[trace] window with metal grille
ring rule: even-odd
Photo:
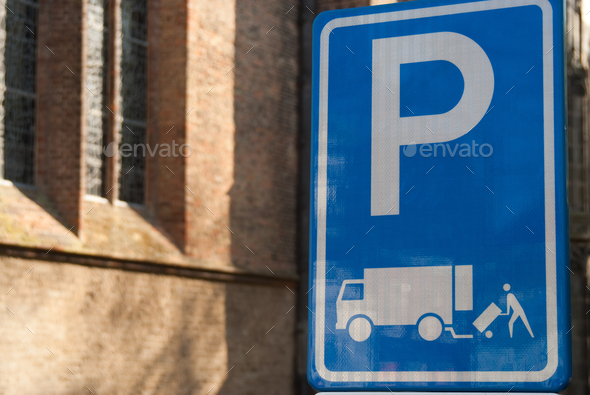
[[[4,123],[4,133],[2,137],[3,178],[17,183],[34,184],[35,111],[36,103],[36,36],[38,5],[36,0],[6,0],[4,64],[5,68],[5,82],[6,90],[3,97]]]
[[[121,76],[121,107],[123,120],[120,129],[120,147],[125,148],[131,147],[131,152],[128,151],[120,156],[119,195],[119,200],[135,203],[144,203],[145,169],[145,148],[147,108],[146,90],[147,86],[146,74],[147,58],[147,0],[121,0],[122,35]],[[123,147],[124,143],[130,146]]]
[[[103,147],[107,135],[108,127],[107,88],[108,58],[108,39],[109,35],[108,24],[108,0],[87,0],[88,25],[87,30],[86,78],[88,93],[86,103],[86,123],[87,129],[86,152],[86,185],[87,193],[91,195],[103,196],[105,192],[104,188],[105,158]]]

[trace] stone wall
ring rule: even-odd
[[[293,337],[295,314],[292,309],[296,298],[286,287],[269,287],[188,279],[175,276],[165,276],[13,258],[1,258],[2,274],[0,278],[3,309],[0,330],[0,348],[5,359],[0,365],[0,392],[4,394],[77,394],[87,392],[86,387],[96,394],[138,394],[142,393],[175,394],[206,394],[228,394],[291,393],[294,354]]]

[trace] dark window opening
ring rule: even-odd
[[[121,70],[121,102],[123,122],[120,128],[120,149],[122,153],[120,157],[119,200],[140,204],[144,202],[145,175],[145,151],[147,120],[147,35],[147,2],[143,0],[122,0],[121,4],[122,14],[122,47]]]
[[[6,38],[4,56],[6,90],[4,96],[2,105],[4,113],[4,133],[1,140],[3,157],[2,170],[3,178],[17,183],[34,184],[35,115],[36,101],[36,50],[37,42],[35,34],[37,30],[37,15],[38,5],[36,1],[6,0],[6,18],[5,22]]]

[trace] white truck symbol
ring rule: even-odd
[[[337,314],[336,329],[348,329],[350,336],[356,341],[364,341],[370,337],[372,326],[417,325],[420,336],[429,341],[439,338],[445,325],[453,325],[453,270],[455,276],[454,311],[471,311],[473,307],[472,286],[472,265],[445,266],[431,266],[364,269],[364,279],[344,280],[336,302]],[[472,338],[472,335],[456,335],[452,327],[445,327],[456,338]]]

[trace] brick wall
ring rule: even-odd
[[[217,257],[231,265],[250,270],[287,272],[294,270],[297,169],[296,141],[297,137],[298,8],[286,1],[249,2],[238,0],[235,4],[224,2],[190,2],[188,13],[189,23],[188,52],[188,88],[187,111],[194,107],[187,116],[187,139],[196,151],[188,160],[187,183],[192,192],[186,191],[188,212],[188,253],[197,258]]]
[[[38,55],[37,81],[36,176],[36,184],[54,201],[62,221],[67,228],[74,226],[73,233],[82,234],[82,210],[83,172],[82,157],[85,128],[82,109],[84,92],[83,62],[85,58],[83,54],[84,9],[83,2],[72,0],[60,0],[56,2],[46,0],[40,2],[38,18],[39,22],[37,51]]]
[[[0,392],[4,394],[75,394],[87,392],[86,386],[96,394],[137,394],[141,393],[168,394],[204,394],[214,387],[208,394],[291,394],[294,351],[292,341],[295,314],[287,311],[294,305],[294,297],[286,288],[253,286],[188,279],[172,276],[162,276],[10,258],[1,258],[3,276],[0,280],[3,308],[0,330],[0,345],[5,359],[0,365]]]
[[[239,1],[235,3],[182,0],[164,5],[160,0],[148,0],[148,142],[153,147],[157,144],[191,144],[192,157],[147,157],[147,186],[145,207],[117,210],[117,158],[107,159],[105,189],[110,203],[85,199],[84,154],[85,130],[83,101],[88,93],[83,78],[85,2],[73,6],[66,0],[41,2],[39,12],[37,186],[40,193],[29,199],[30,207],[42,206],[41,219],[55,227],[51,232],[69,237],[85,228],[88,238],[80,237],[74,241],[51,243],[35,225],[36,219],[27,219],[19,229],[5,229],[0,225],[6,243],[18,243],[22,231],[30,232],[26,245],[34,247],[104,255],[230,269],[291,276],[295,274],[295,257],[297,165],[297,92],[299,36],[297,21],[299,8],[286,1],[255,4]],[[109,55],[111,65],[108,78],[110,128],[106,143],[117,140],[121,114],[118,92],[120,88],[120,29],[116,27],[120,20],[120,0],[110,3],[111,37]],[[17,200],[27,198],[11,191],[16,200],[4,199],[1,203],[7,210],[28,205]],[[138,237],[137,214],[143,219],[147,237]],[[152,255],[150,242],[160,254]],[[158,232],[174,246],[158,237]],[[130,224],[136,230],[127,232]],[[50,204],[41,203],[46,197]]]
[[[229,71],[233,66],[235,34],[235,2],[191,1],[188,3],[187,70],[187,96],[184,113],[189,112],[186,118],[187,139],[194,149],[194,154],[187,160],[186,185],[190,191],[184,187],[189,227],[187,238],[187,253],[199,260],[213,259],[224,265],[231,266],[231,232],[226,227],[230,227],[229,212],[230,199],[228,193],[233,184],[234,146],[233,136],[235,132],[233,100],[234,73]]]
[[[240,0],[236,2],[236,52],[235,56],[234,111],[235,132],[233,184],[229,194],[231,199],[230,214],[232,229],[236,234],[232,236],[232,258],[235,264],[241,267],[263,266],[272,261],[276,270],[287,271],[295,257],[294,241],[295,237],[297,173],[297,95],[299,35],[297,22],[300,8],[291,2],[269,0],[254,2]],[[256,255],[252,254],[246,249],[247,244]]]
[[[296,289],[296,237],[299,28],[297,22],[300,10],[298,3],[265,1],[261,3],[187,0],[148,0],[148,144],[189,143],[194,150],[191,157],[147,158],[146,205],[138,206],[117,202],[117,160],[109,160],[106,169],[107,199],[85,196],[84,157],[84,101],[87,94],[84,80],[85,2],[72,3],[68,0],[41,0],[39,12],[37,186],[28,188],[0,183],[0,260],[5,320],[0,329],[0,345],[6,362],[0,362],[0,393],[78,393],[90,390],[95,394],[162,393],[229,394],[294,393],[294,366],[295,296],[286,286]],[[121,36],[119,29],[112,31],[109,54],[112,65],[108,79],[109,132],[105,143],[117,140],[121,114],[119,97]],[[111,26],[120,21],[120,0],[109,1]],[[111,268],[126,267],[134,272]]]
[[[188,50],[187,37],[187,0],[170,1],[150,0],[148,8],[148,128],[148,141],[152,146],[166,144],[186,144],[186,139],[187,85],[187,54]],[[174,157],[156,157],[146,157],[147,185],[147,194],[146,203],[165,232],[181,250],[187,251],[187,237],[186,194],[190,192],[186,188],[186,168],[187,162],[182,156]]]

